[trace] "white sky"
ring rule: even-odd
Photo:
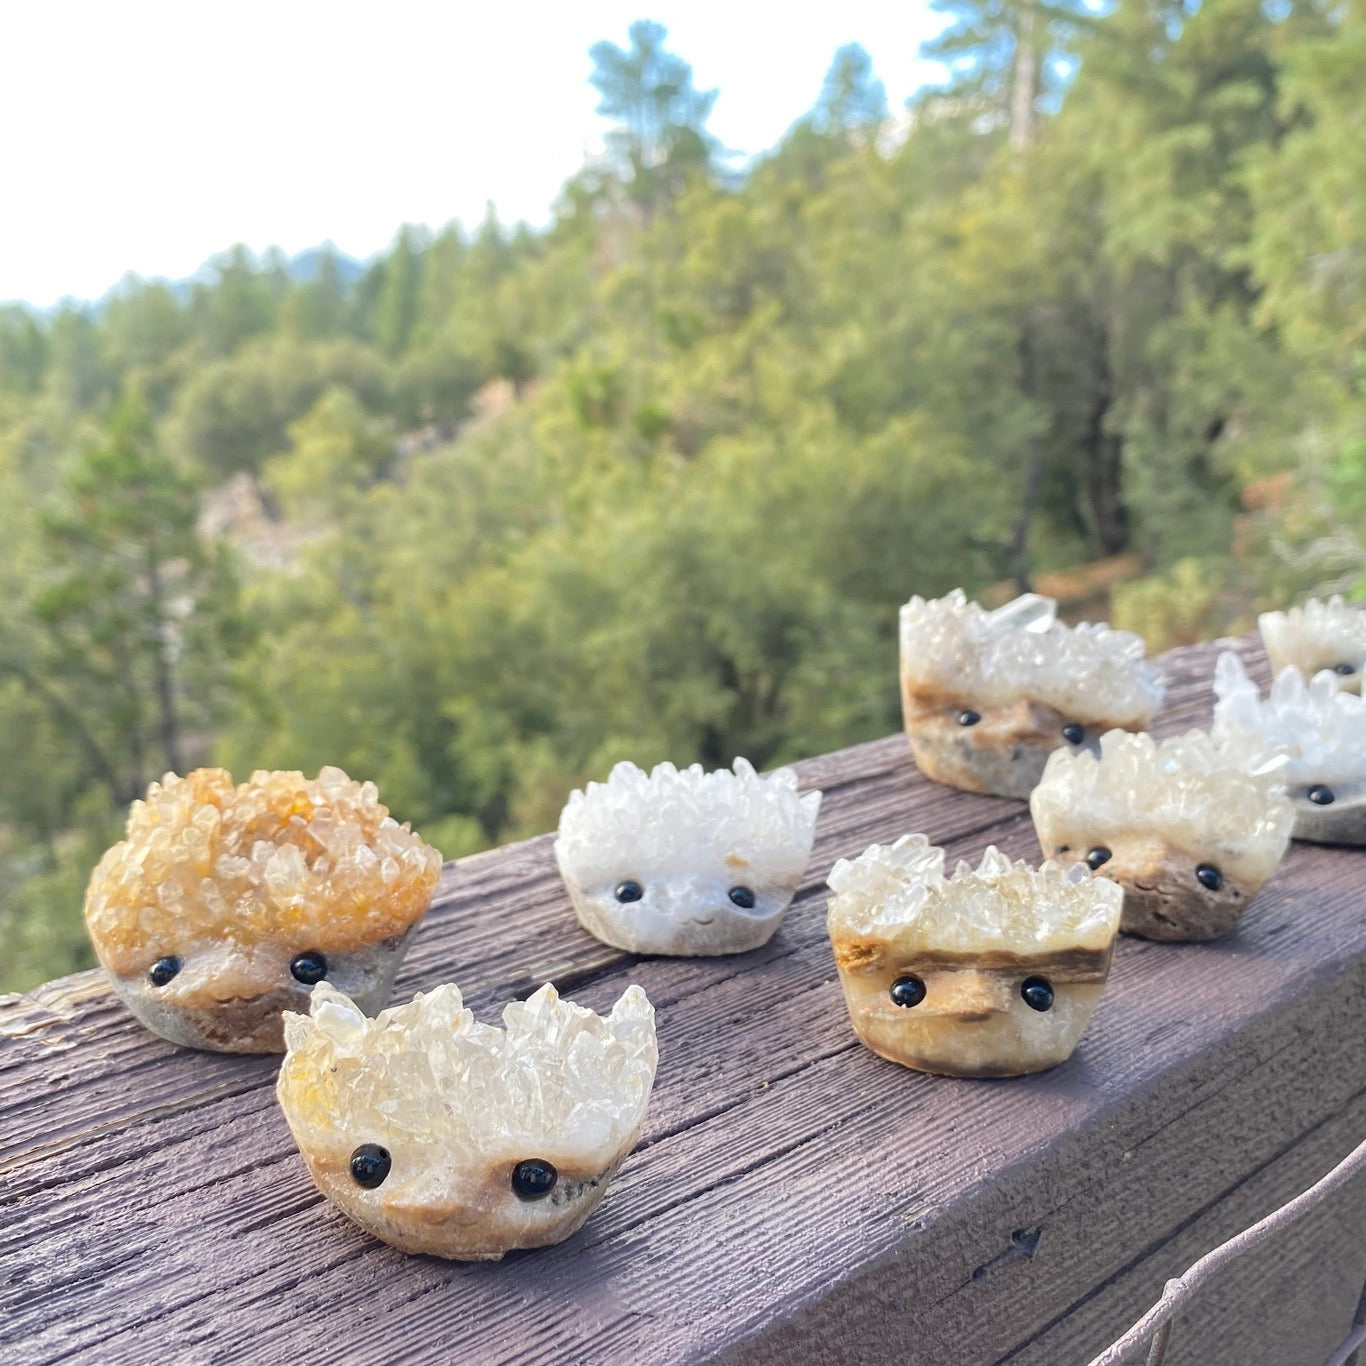
[[[919,44],[943,25],[925,0],[631,0],[540,0],[366,0],[230,0],[0,0],[0,297],[47,306],[63,295],[96,298],[129,271],[178,279],[238,240],[257,250],[276,243],[291,254],[329,239],[361,258],[387,245],[400,223],[478,222],[491,199],[503,219],[543,222],[558,188],[602,137],[587,48],[602,37],[624,46],[630,21],[649,17],[669,27],[668,47],[693,64],[697,87],[721,89],[709,127],[727,146],[748,154],[769,147],[814,101],[836,47],[857,40],[869,50],[894,110],[934,72],[916,58]]]

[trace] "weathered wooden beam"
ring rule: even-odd
[[[1013,856],[1038,857],[1023,805],[946,790],[919,777],[899,736],[802,764],[803,783],[826,790],[812,869],[781,932],[759,952],[716,960],[635,959],[599,945],[576,925],[545,837],[452,864],[400,977],[397,998],[454,979],[482,1019],[549,977],[575,999],[604,1010],[629,981],[641,982],[658,1008],[661,1069],[642,1141],[588,1225],[562,1246],[474,1266],[401,1256],[353,1227],[313,1191],[273,1098],[274,1060],[183,1052],[144,1033],[90,973],[0,1001],[0,1361],[187,1361],[795,1361],[1081,1362],[1123,1331],[1194,1257],[1305,1187],[1360,1139],[1366,1119],[1366,854],[1298,845],[1233,937],[1203,946],[1120,942],[1111,985],[1075,1058],[1036,1078],[975,1083],[920,1076],[873,1057],[851,1034],[824,931],[824,876],[834,859],[914,829],[966,857],[995,842]],[[1319,1363],[1346,1332],[1366,1278],[1366,1191],[1354,1191],[1295,1245],[1176,1325],[1168,1362]],[[1168,655],[1173,696],[1156,729],[1165,734],[1208,722],[1213,646]],[[1263,657],[1245,641],[1241,650],[1265,682]]]

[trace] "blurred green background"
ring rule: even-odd
[[[567,791],[619,760],[776,764],[896,730],[895,609],[912,591],[934,596],[958,585],[995,603],[1029,584],[1060,597],[1070,616],[1105,617],[1144,634],[1154,649],[1250,626],[1257,610],[1321,590],[1366,593],[1366,28],[1360,3],[1124,0],[1100,18],[1082,0],[955,2],[936,50],[955,80],[893,114],[863,50],[841,48],[811,110],[773,151],[739,174],[707,131],[711,101],[657,25],[592,50],[610,156],[571,175],[549,228],[400,229],[390,250],[363,269],[327,250],[296,260],[231,251],[192,289],[129,281],[104,306],[0,312],[0,989],[18,989],[92,963],[79,911],[87,873],[149,781],[168,769],[345,766],[450,857],[553,827]]]

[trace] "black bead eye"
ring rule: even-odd
[[[1223,877],[1219,869],[1210,864],[1202,863],[1196,867],[1196,876],[1201,885],[1210,891],[1219,891],[1223,885]]]
[[[1087,854],[1084,860],[1093,871],[1099,868],[1111,859],[1112,855],[1111,851],[1103,846],[1095,846]]]
[[[511,1180],[512,1189],[519,1198],[525,1201],[539,1200],[549,1195],[556,1185],[558,1174],[554,1165],[542,1159],[530,1159],[519,1162],[513,1170]]]
[[[360,1146],[352,1153],[349,1164],[350,1173],[354,1181],[363,1188],[372,1189],[382,1184],[391,1170],[391,1156],[387,1149],[377,1144],[369,1143]]]
[[[179,958],[174,956],[167,956],[156,961],[149,970],[148,977],[152,985],[158,987],[164,986],[178,974],[181,968],[181,962]]]
[[[743,886],[731,887],[728,893],[729,900],[740,909],[753,909],[756,903],[755,893],[750,888]]]
[[[626,880],[617,885],[614,894],[617,901],[621,903],[633,903],[641,900],[643,896],[643,889],[639,883],[632,880]]]
[[[924,1000],[926,993],[925,983],[919,978],[911,974],[899,978],[892,984],[889,994],[893,1003],[899,1007],[910,1008],[918,1005]]]
[[[1320,784],[1309,787],[1307,794],[1308,800],[1317,805],[1324,806],[1332,804],[1335,800],[1335,795],[1331,788]]]
[[[323,954],[315,951],[308,951],[298,955],[291,961],[290,970],[294,978],[304,985],[312,985],[322,980],[327,974],[327,963]]]
[[[1026,979],[1021,985],[1020,991],[1022,998],[1031,1009],[1040,1012],[1046,1012],[1051,1009],[1054,1001],[1054,992],[1049,982],[1042,977],[1035,976]]]
[[[970,708],[965,708],[958,711],[955,719],[960,726],[966,727],[970,727],[979,723],[981,719],[980,713]]]
[[[1334,666],[1334,672],[1339,675],[1345,677],[1354,675],[1357,671],[1356,667],[1352,663],[1343,662]]]
[[[1062,736],[1070,745],[1079,745],[1085,740],[1085,728],[1077,722],[1064,724],[1061,731]]]

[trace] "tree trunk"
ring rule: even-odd
[[[1035,132],[1035,105],[1037,92],[1038,62],[1036,43],[1036,27],[1037,13],[1034,0],[1025,0],[1021,7],[1017,31],[1011,89],[1010,146],[1016,153],[1026,150],[1033,145]]]
[[[1130,542],[1130,520],[1123,489],[1123,439],[1106,430],[1105,421],[1113,401],[1113,378],[1110,370],[1108,340],[1103,325],[1091,330],[1090,344],[1098,366],[1097,387],[1085,434],[1085,446],[1087,457],[1087,494],[1098,552],[1103,556],[1117,555],[1128,549]]]
[[[0,659],[0,674],[11,674],[42,701],[58,724],[69,731],[81,752],[89,774],[105,784],[116,802],[124,804],[141,794],[137,784],[122,782],[110,759],[76,710],[47,683],[26,666]]]
[[[176,708],[173,669],[170,653],[170,643],[167,637],[169,624],[164,604],[160,565],[154,551],[148,551],[147,573],[153,632],[153,667],[158,709],[159,732],[166,770],[183,775],[179,746],[178,716]]]
[[[1017,593],[1026,593],[1032,590],[1028,539],[1041,492],[1044,462],[1042,441],[1035,435],[1029,439],[1025,472],[1018,513],[1007,548],[1007,571],[1014,581]],[[1032,340],[1031,320],[1027,317],[1022,326],[1019,347],[1021,370],[1021,390],[1031,401],[1036,395],[1036,366]]]

